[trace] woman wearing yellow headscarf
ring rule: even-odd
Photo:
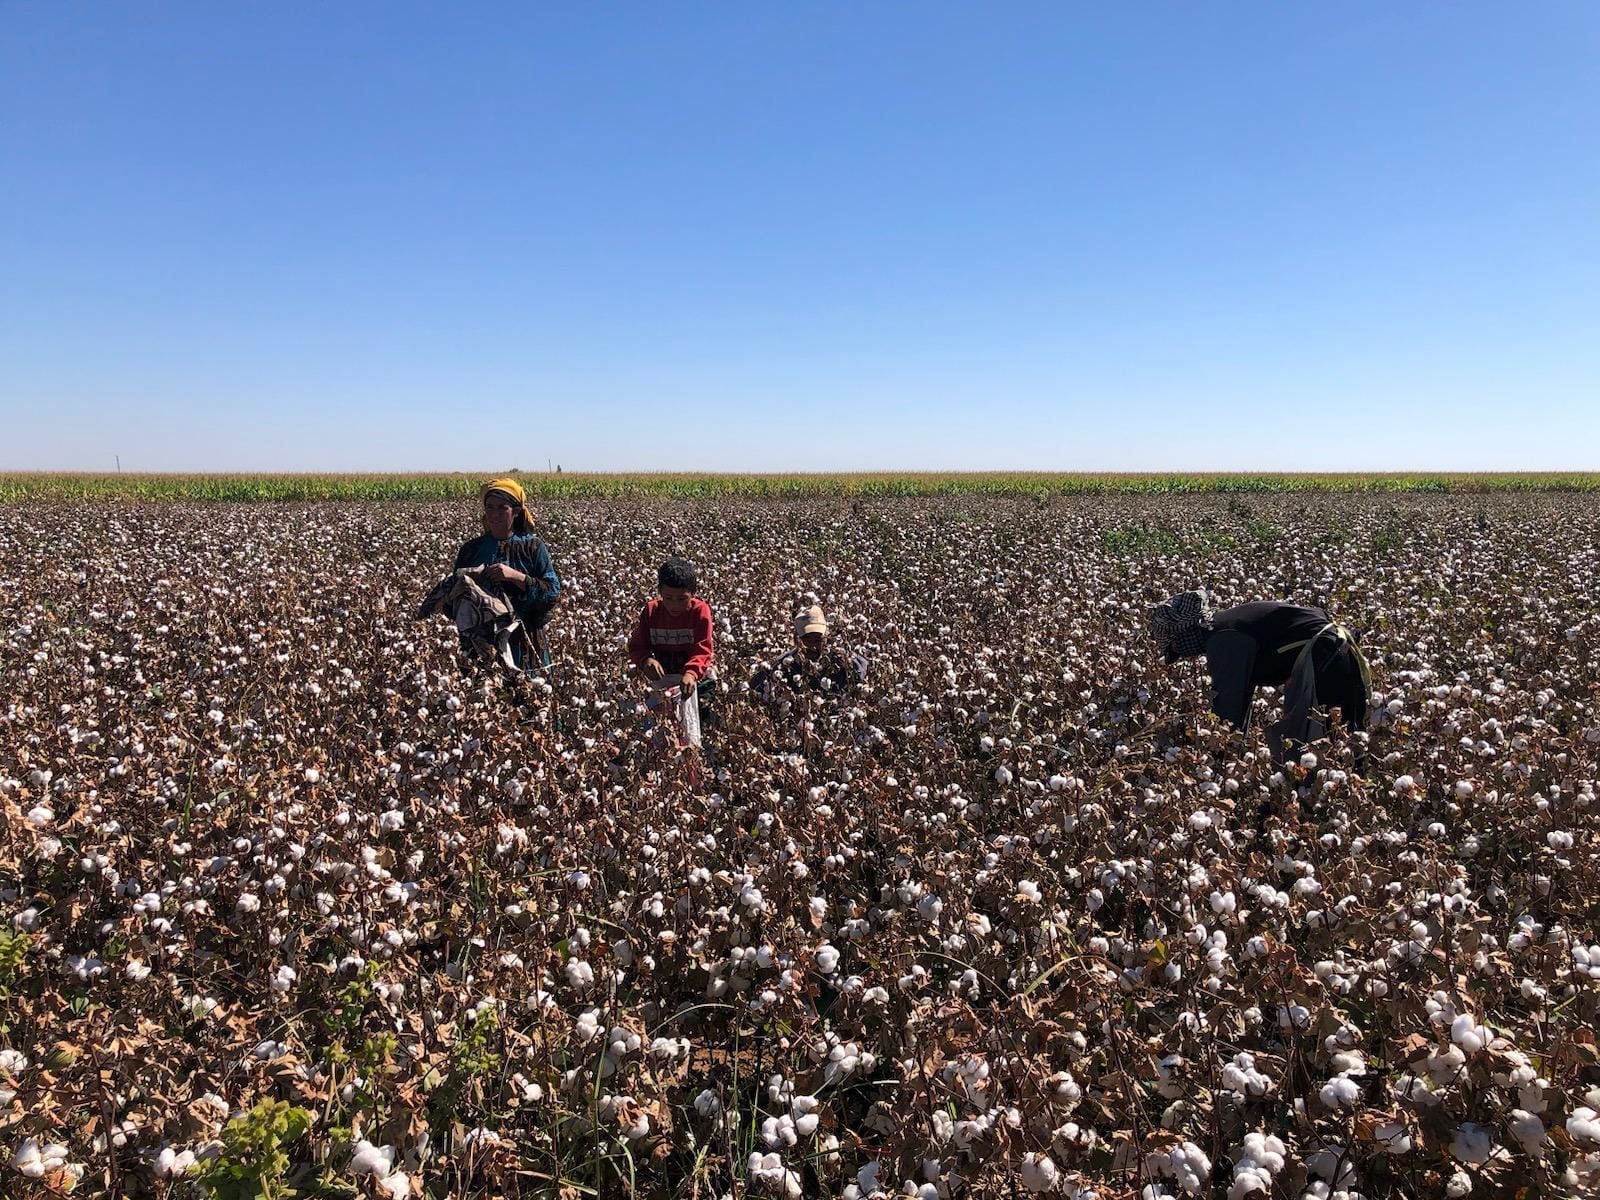
[[[464,544],[456,556],[455,569],[485,566],[484,579],[503,586],[547,667],[551,661],[545,627],[560,596],[560,580],[544,542],[535,534],[523,487],[512,478],[490,480],[480,488],[484,533]]]

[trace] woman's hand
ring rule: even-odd
[[[491,565],[485,569],[483,577],[493,582],[504,584],[526,590],[528,577],[523,573],[505,564],[496,563]]]
[[[682,674],[680,686],[682,696],[686,698],[694,693],[697,682],[697,679],[693,672],[686,672]]]
[[[665,674],[663,666],[653,655],[645,661],[639,668],[648,679],[659,680],[663,678]]]

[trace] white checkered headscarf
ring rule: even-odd
[[[1202,589],[1177,594],[1150,612],[1149,625],[1151,637],[1162,648],[1167,663],[1200,654],[1211,631],[1211,625],[1215,612],[1213,598]]]

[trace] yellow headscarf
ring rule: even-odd
[[[525,492],[522,486],[514,479],[508,477],[492,480],[482,485],[480,489],[480,503],[492,492],[501,492],[513,500],[518,511],[513,522],[513,533],[529,534],[533,532],[533,521],[531,513],[527,506]],[[485,532],[489,532],[486,517],[484,523]]]

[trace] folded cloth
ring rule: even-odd
[[[415,615],[419,620],[441,613],[452,618],[460,636],[463,649],[494,661],[511,671],[520,671],[517,650],[522,649],[524,661],[541,661],[511,600],[498,585],[483,578],[486,566],[457,569],[443,578],[426,596]]]

